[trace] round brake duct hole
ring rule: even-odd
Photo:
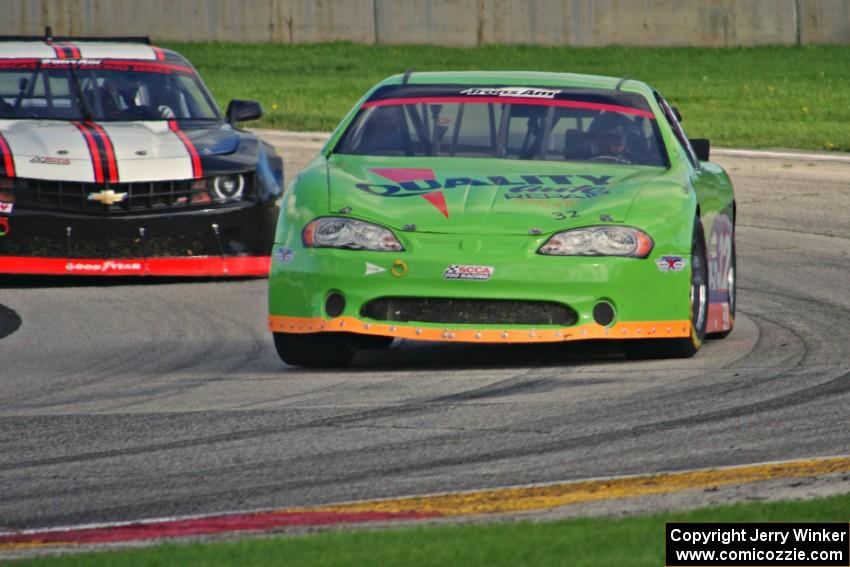
[[[614,321],[616,313],[614,307],[610,302],[604,300],[596,303],[593,308],[593,318],[596,323],[602,326],[609,326]]]
[[[332,292],[326,297],[325,310],[328,316],[335,318],[340,316],[344,311],[346,302],[344,296],[338,292]]]

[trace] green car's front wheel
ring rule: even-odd
[[[691,252],[690,318],[691,322],[691,336],[686,338],[672,339],[632,340],[624,341],[623,350],[627,358],[687,358],[693,356],[699,349],[705,339],[708,314],[708,267],[701,223],[698,218],[694,225],[694,231]]]
[[[322,367],[337,367],[347,365],[354,357],[360,344],[359,337],[352,333],[337,332],[331,333],[310,333],[304,334],[276,332],[273,335],[275,347],[281,360],[288,365]]]

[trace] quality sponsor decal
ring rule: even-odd
[[[8,202],[0,202],[0,214],[11,214],[13,211],[14,207],[14,203]]]
[[[451,279],[488,280],[494,275],[495,268],[491,266],[459,265],[450,265],[444,270],[443,275],[444,279]]]
[[[506,97],[529,98],[543,98],[552,99],[563,91],[560,89],[553,89],[526,87],[506,87],[488,88],[471,88],[460,91],[460,94],[469,95]]]
[[[680,256],[672,255],[663,256],[656,261],[656,265],[661,272],[680,272],[687,266],[687,260]]]
[[[439,190],[443,186],[436,182],[433,170],[420,168],[374,168],[369,171],[399,184],[396,185],[356,184],[358,189],[380,196],[392,196],[402,190],[408,191],[403,195],[398,196],[420,195],[435,207],[445,218],[450,218],[444,194]],[[427,186],[422,190],[418,184],[419,181],[424,181]]]
[[[82,272],[99,273],[122,272],[141,272],[143,267],[141,262],[126,262],[110,260],[96,262],[68,262],[65,268],[67,272]]]
[[[387,269],[369,262],[365,262],[365,271],[364,275],[367,276],[385,272],[388,270]]]
[[[33,163],[49,165],[57,165],[66,166],[71,164],[71,160],[67,158],[61,158],[49,156],[34,156],[30,161],[30,163]]]
[[[577,200],[592,199],[612,193],[608,187],[613,179],[612,175],[561,174],[555,175],[547,174],[503,176],[499,175],[472,177],[450,177],[438,179],[433,170],[418,168],[372,168],[371,172],[387,179],[394,183],[359,183],[355,185],[357,189],[379,197],[402,197],[419,196],[427,200],[447,218],[450,218],[444,190],[464,189],[480,187],[496,187],[504,190],[503,195],[505,199],[529,200]]]
[[[433,169],[388,168],[377,168],[369,170],[396,183],[393,184],[381,184],[359,183],[355,185],[359,190],[382,197],[405,197],[424,194],[449,189],[483,187],[493,187],[504,188],[507,193],[516,193],[566,194],[575,198],[591,198],[608,192],[607,188],[614,176],[608,175],[599,176],[587,175],[528,175],[506,176],[498,175],[482,177],[455,177],[436,179]]]

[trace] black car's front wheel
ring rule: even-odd
[[[708,267],[701,222],[695,219],[691,251],[691,284],[689,289],[691,334],[688,338],[666,339],[638,340],[624,341],[623,347],[625,355],[629,358],[687,358],[693,356],[701,347],[706,335],[708,304]]]
[[[288,365],[320,367],[334,367],[345,366],[354,358],[360,343],[358,336],[352,333],[339,332],[311,333],[307,334],[275,332],[273,335],[275,347],[281,360]]]

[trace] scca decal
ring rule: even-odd
[[[444,270],[443,275],[444,279],[451,279],[488,280],[493,276],[495,269],[491,266],[459,265],[450,265]]]
[[[482,179],[467,177],[457,177],[440,180],[433,178],[410,180],[388,184],[377,184],[359,183],[355,185],[359,190],[382,197],[404,197],[418,195],[446,189],[493,186],[507,188],[506,198],[521,197],[523,193],[543,192],[544,193],[567,194],[572,198],[589,198],[609,193],[606,188],[613,176],[571,175],[523,175],[515,177],[495,176],[488,176]],[[577,188],[574,183],[583,183]]]

